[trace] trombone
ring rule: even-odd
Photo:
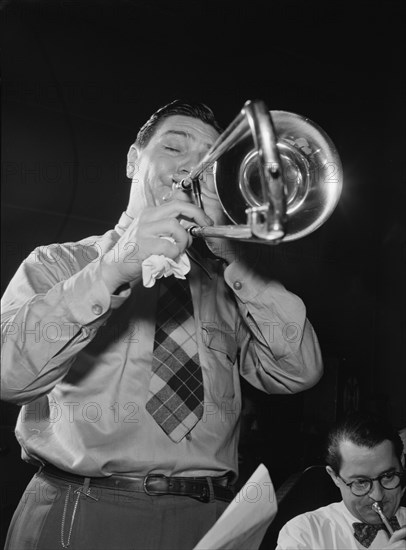
[[[207,169],[213,167],[213,171],[216,191],[223,210],[233,224],[202,227],[192,226],[189,230],[193,237],[219,237],[251,242],[274,244],[291,241],[304,237],[319,228],[330,216],[338,203],[342,188],[342,168],[340,159],[334,144],[324,131],[308,118],[284,111],[269,111],[264,102],[257,100],[246,102],[239,114],[219,137],[205,156],[186,178],[177,183],[176,187],[192,194],[195,203],[201,207],[200,178]]]

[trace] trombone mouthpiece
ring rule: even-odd
[[[375,501],[372,505],[373,510],[380,515],[383,513],[378,503],[376,502]]]
[[[188,177],[187,177],[178,182],[175,183],[174,186],[175,189],[180,189],[184,191],[188,191],[192,190],[192,184],[193,184],[192,180]]]
[[[381,508],[377,502],[372,503],[372,509],[379,515],[382,521],[390,534],[391,535],[393,535],[394,531],[386,517],[383,512]]]

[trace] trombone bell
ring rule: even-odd
[[[190,173],[187,184],[183,183],[183,189],[192,187],[195,196],[199,194],[199,176],[210,166],[214,164],[214,177],[217,195],[224,211],[234,226],[194,227],[190,230],[193,236],[208,237],[220,237],[273,244],[291,241],[304,237],[317,229],[330,217],[338,202],[342,187],[342,170],[340,158],[333,143],[323,130],[307,118],[284,111],[268,111],[263,102],[246,102],[240,114],[219,138],[199,165]]]

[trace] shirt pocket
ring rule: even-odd
[[[235,394],[235,386],[238,376],[236,363],[238,351],[236,332],[226,328],[219,328],[217,324],[206,323],[203,328],[203,341],[212,359],[209,362],[208,375],[212,384],[210,390],[215,396],[222,398],[234,398]]]

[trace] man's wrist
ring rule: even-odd
[[[101,277],[108,290],[111,295],[117,295],[121,287],[128,284],[128,282],[124,281],[117,276],[117,266],[112,266],[106,258],[106,256],[103,256],[100,261],[100,269]]]

